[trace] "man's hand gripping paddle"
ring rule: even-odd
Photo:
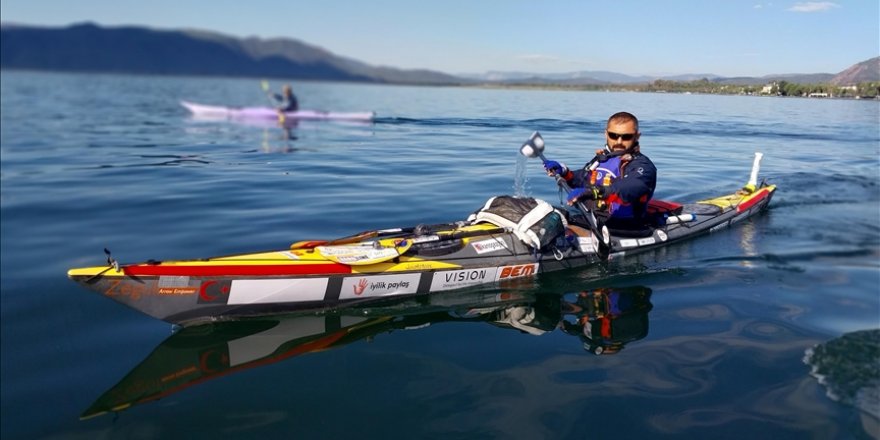
[[[587,219],[592,233],[596,240],[597,245],[596,252],[601,260],[607,260],[610,253],[610,234],[606,226],[601,224],[592,211],[580,201],[576,201],[575,205],[584,215]],[[545,143],[539,132],[535,131],[523,145],[520,150],[520,153],[529,158],[539,158],[544,162],[548,162],[543,154]],[[557,174],[554,175],[558,185],[567,193],[571,192],[571,188],[563,177]]]

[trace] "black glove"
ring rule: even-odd
[[[605,197],[605,187],[601,186],[588,186],[584,188],[576,188],[569,192],[567,200],[569,205],[571,205],[581,199],[599,200]]]

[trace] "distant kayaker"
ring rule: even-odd
[[[647,205],[655,190],[657,169],[649,158],[641,153],[639,142],[640,134],[637,117],[627,112],[619,112],[609,117],[606,125],[605,136],[606,143],[604,149],[597,150],[598,168],[591,171],[587,167],[571,172],[564,164],[554,161],[547,161],[544,165],[548,175],[561,175],[573,190],[567,196],[568,203],[572,205],[579,200],[593,200],[597,215],[605,218],[608,228],[625,229],[642,229],[647,223]]]
[[[293,93],[292,88],[289,84],[283,86],[282,94],[274,94],[273,98],[281,104],[276,107],[280,112],[295,112],[299,110],[298,101],[295,95]]]

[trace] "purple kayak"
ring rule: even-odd
[[[207,118],[238,119],[279,119],[279,114],[276,109],[269,107],[236,107],[214,106],[199,104],[186,101],[180,101],[181,105],[190,111],[194,116]],[[283,118],[293,120],[336,120],[359,121],[372,121],[375,116],[375,112],[333,112],[310,110],[300,110],[295,112],[285,112]]]

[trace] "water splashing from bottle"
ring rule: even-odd
[[[517,159],[516,160],[513,189],[513,195],[516,197],[528,197],[528,184],[529,180],[527,170],[527,163],[528,159],[524,156],[520,154],[516,154]]]

